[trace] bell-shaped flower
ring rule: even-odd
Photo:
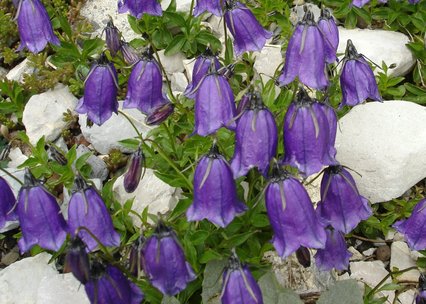
[[[78,237],[76,237],[71,239],[66,252],[64,270],[65,268],[65,272],[71,272],[77,278],[80,283],[85,284],[89,281],[90,277],[90,266],[89,257],[87,253],[86,247],[82,240]]]
[[[426,199],[422,199],[424,200],[419,201],[413,210],[411,215],[408,219],[404,220],[397,221],[393,226],[397,231],[403,234],[409,246],[413,250],[422,250],[426,249]]]
[[[331,225],[333,228],[346,234],[351,232],[359,223],[362,220],[364,220],[371,216],[372,210],[368,204],[368,200],[360,195],[355,182],[351,174],[346,169],[339,165],[334,165],[329,167],[325,171],[321,183],[321,200],[318,204],[317,211],[319,216],[324,220],[327,225]]]
[[[137,108],[143,113],[148,115],[152,113],[154,109],[165,104],[169,103],[169,102],[162,92],[162,86],[163,86],[161,70],[157,62],[153,57],[151,51],[147,51],[144,56],[134,65],[128,81],[128,89],[126,98],[123,105],[124,108]]]
[[[250,98],[250,105],[243,113],[237,122],[235,152],[230,164],[233,171],[235,179],[246,174],[252,167],[257,167],[262,174],[266,176],[270,165],[270,160],[275,156],[278,140],[278,133],[276,124],[272,113],[265,107],[259,93],[253,93]]]
[[[111,117],[113,112],[117,114],[118,106],[117,98],[118,84],[118,80],[116,71],[113,64],[109,61],[103,53],[98,61],[98,62],[93,65],[85,81],[84,94],[83,98],[81,98],[75,110],[79,113],[83,114],[86,113],[91,121],[98,125],[101,125]]]
[[[196,278],[195,274],[190,264],[186,261],[184,253],[182,248],[178,241],[174,231],[160,222],[156,228],[154,234],[146,240],[143,249],[144,263],[143,268],[152,285],[161,291],[165,295],[173,296],[186,288],[187,284]]]
[[[305,85],[320,90],[328,86],[328,81],[325,66],[326,68],[325,59],[326,55],[323,35],[315,22],[313,13],[308,10],[305,15],[302,21],[298,23],[289,41],[286,53],[284,67],[282,73],[279,78],[280,85],[286,85],[290,83],[297,77]]]
[[[257,20],[251,11],[243,4],[234,0],[223,0],[225,2],[225,22],[234,39],[234,48],[236,56],[238,56],[247,51],[260,51],[266,43],[267,39],[271,38],[272,33],[264,29]]]
[[[77,176],[75,182],[75,190],[70,199],[68,210],[68,223],[71,235],[73,236],[78,235],[83,241],[87,245],[88,251],[95,251],[98,247],[98,242],[84,229],[88,230],[105,246],[119,246],[120,242],[120,236],[114,229],[111,217],[105,204],[95,188],[89,186],[81,176]],[[83,229],[79,227],[86,227]]]
[[[124,13],[129,12],[133,16],[137,18],[141,18],[143,14],[146,14],[156,16],[162,16],[162,9],[160,4],[158,0],[118,0],[118,13]]]
[[[352,5],[359,8],[363,7],[364,5],[370,2],[370,0],[352,0]]]
[[[170,116],[173,114],[175,106],[171,103],[169,102],[167,103],[159,106],[153,109],[152,113],[146,117],[145,122],[145,124],[149,126],[154,125],[159,125],[163,122]]]
[[[224,304],[263,304],[262,292],[259,286],[250,271],[247,265],[243,265],[234,253],[230,258],[223,275],[223,282],[221,298],[221,303]]]
[[[7,221],[13,221],[18,219],[18,216],[15,207],[16,200],[12,190],[6,180],[2,177],[0,177],[0,230],[4,227]]]
[[[321,14],[320,18],[318,22],[318,27],[324,39],[325,57],[325,61],[328,63],[334,63],[337,59],[337,55],[336,57],[337,50],[339,43],[339,32],[336,24],[334,19],[329,10],[326,8],[321,10]]]
[[[327,119],[329,128],[329,154],[334,158],[336,154],[335,143],[337,132],[338,120],[335,109],[327,102],[329,101],[324,101],[326,102],[318,102],[318,103],[322,109]]]
[[[244,212],[247,208],[244,204],[240,202],[237,196],[236,186],[233,177],[231,168],[223,156],[219,152],[216,145],[213,145],[208,154],[204,155],[200,160],[196,168],[194,176],[194,197],[192,205],[188,209],[186,213],[188,221],[199,221],[203,219],[207,219],[211,222],[221,227],[225,227],[234,219],[236,215]]]
[[[21,43],[17,51],[20,51],[26,47],[30,52],[37,54],[43,50],[49,42],[55,45],[60,45],[60,41],[54,33],[49,16],[44,6],[40,0],[19,0],[17,7],[17,16],[16,16]]]
[[[127,171],[124,176],[123,184],[124,188],[127,193],[131,193],[135,191],[141,179],[144,166],[145,162],[145,157],[140,146],[137,151],[132,154],[129,160]]]
[[[300,89],[295,100],[290,105],[285,116],[284,127],[284,140],[285,154],[284,163],[298,168],[302,175],[308,176],[321,170],[324,166],[328,166],[335,163],[333,152],[335,151],[331,144],[329,122],[324,110],[323,105],[311,99],[303,89]]]
[[[220,17],[222,16],[222,6],[221,4],[223,0],[197,0],[196,5],[194,8],[193,15],[197,17],[198,16],[205,12],[208,12]]]
[[[22,233],[22,238],[17,242],[21,253],[26,252],[36,244],[45,249],[56,251],[60,249],[67,235],[67,226],[55,197],[46,190],[34,177],[28,169],[26,169],[24,183],[18,195],[17,211]]]
[[[205,76],[199,85],[196,91],[195,102],[195,128],[194,133],[202,136],[206,136],[216,132],[220,127],[225,127],[234,131],[236,124],[234,118],[236,114],[236,109],[233,92],[226,78],[217,72],[213,72]]]
[[[118,29],[114,24],[112,19],[110,19],[107,24],[107,25],[104,29],[106,37],[106,44],[112,56],[115,56],[120,49],[121,48],[121,44],[120,37],[121,35]]]
[[[124,275],[118,268],[110,265],[106,266],[96,261],[91,266],[90,280],[85,285],[85,290],[91,304],[139,304],[143,301],[144,296],[140,288],[128,279]]]
[[[272,242],[279,255],[283,258],[287,257],[293,253],[301,246],[312,248],[324,248],[326,240],[326,234],[324,228],[317,217],[312,203],[307,192],[300,182],[275,164],[270,181],[265,190],[265,199],[267,212],[274,234]]]
[[[236,112],[238,118],[241,114],[250,107],[251,95],[251,93],[247,93],[245,94],[244,94],[238,104]]]
[[[327,240],[324,249],[318,249],[315,255],[315,259],[317,267],[321,271],[329,271],[334,268],[339,271],[348,269],[349,263],[349,258],[353,255],[347,250],[347,246],[344,237],[343,233],[338,231],[331,228],[332,229],[326,229],[327,236]]]
[[[343,98],[342,100],[341,107],[345,105],[354,106],[363,102],[369,99],[377,101],[381,101],[382,99],[380,95],[374,74],[368,62],[364,59],[363,55],[358,53],[351,40],[347,40],[347,46],[340,77],[340,81]]]

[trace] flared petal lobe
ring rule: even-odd
[[[352,3],[353,6],[360,8],[364,6],[366,4],[370,2],[370,0],[353,0]]]
[[[397,221],[393,226],[397,231],[403,234],[409,246],[413,250],[422,250],[426,249],[426,199],[422,199],[424,200],[419,201],[413,210],[412,214],[409,218],[405,220]]]
[[[324,44],[325,55],[325,59],[327,63],[334,63],[337,59],[337,55],[336,57],[337,50],[339,43],[339,32],[336,24],[328,9],[322,9],[321,16],[318,22],[318,27],[320,31],[323,36]]]
[[[318,249],[315,258],[316,263],[320,271],[329,271],[333,268],[340,271],[348,269],[349,263],[349,258],[353,255],[347,250],[347,246],[344,237],[342,233],[336,230],[330,229],[326,229],[327,236],[327,240],[324,249]]]
[[[196,95],[196,91],[202,79],[211,71],[218,71],[221,66],[219,61],[217,57],[212,54],[208,50],[207,54],[199,56],[196,60],[194,66],[192,74],[192,81],[188,85],[184,93],[185,96],[189,98],[194,99]]]
[[[15,196],[12,191],[12,190],[6,180],[2,177],[0,177],[0,229],[4,227],[7,221],[11,221],[19,219],[17,213],[14,207],[16,202]]]
[[[162,16],[162,9],[160,3],[156,0],[118,0],[118,13],[124,13],[129,12],[133,16],[137,18],[141,18],[143,14],[146,14],[156,16]]]
[[[205,12],[208,12],[220,17],[222,16],[222,10],[221,1],[224,1],[222,0],[197,0],[196,7],[195,5],[193,15],[197,17],[198,16]]]
[[[115,56],[120,49],[121,47],[120,37],[120,33],[118,29],[114,24],[112,20],[110,20],[104,30],[105,31],[106,39],[106,44],[112,56]]]

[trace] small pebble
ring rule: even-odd
[[[385,262],[390,260],[391,254],[391,250],[389,246],[385,245],[381,246],[379,246],[376,251],[376,255],[377,259],[382,261]]]

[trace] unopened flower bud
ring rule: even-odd
[[[128,169],[124,177],[124,188],[128,194],[134,192],[139,184],[142,174],[144,163],[145,158],[143,153],[140,147],[139,147],[137,151],[131,155],[129,162]]]
[[[160,106],[154,109],[152,113],[150,115],[146,117],[146,121],[145,121],[147,125],[158,125],[165,121],[174,111],[174,105],[171,103],[167,103],[165,104]]]

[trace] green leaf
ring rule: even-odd
[[[223,271],[227,263],[227,260],[212,260],[207,263],[204,272],[202,286],[202,303],[209,303],[211,299],[219,297],[221,292],[222,284],[221,279]]]
[[[165,53],[163,53],[167,56],[170,56],[175,54],[179,52],[182,48],[186,41],[185,36],[182,34],[175,36],[165,50]]]
[[[284,288],[280,286],[276,278],[275,274],[271,271],[269,271],[259,279],[258,284],[262,291],[263,298],[264,304],[303,304],[300,298],[295,292],[290,289]]]
[[[338,281],[325,292],[321,296],[317,302],[317,304],[340,304],[344,302],[346,304],[363,304],[363,298],[362,293],[359,287],[357,282],[351,279],[349,280]]]
[[[180,27],[181,29],[185,29],[187,25],[185,18],[179,14],[174,12],[169,12],[165,11],[167,12],[163,12],[163,16],[167,18],[171,24]]]
[[[212,249],[207,249],[202,255],[199,259],[199,262],[202,264],[204,264],[212,260],[219,259],[223,258],[221,257],[223,256]]]
[[[128,14],[128,16],[127,16],[129,24],[133,31],[138,34],[142,34],[142,32],[139,27],[138,21],[135,17]]]

